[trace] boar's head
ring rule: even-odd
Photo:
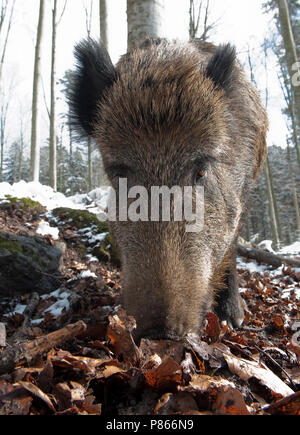
[[[114,68],[106,50],[97,42],[89,40],[80,43],[76,48],[77,68],[73,75],[70,99],[74,126],[96,140],[102,154],[105,170],[118,196],[120,179],[126,179],[127,187],[142,186],[149,194],[152,186],[180,187],[193,186],[193,205],[196,201],[195,186],[204,187],[204,224],[198,231],[186,232],[186,220],[166,222],[161,217],[156,221],[140,220],[136,221],[116,219],[111,225],[121,257],[124,303],[127,312],[137,319],[137,336],[165,337],[175,339],[191,332],[197,332],[206,312],[214,308],[217,292],[228,292],[226,274],[230,268],[231,257],[242,214],[245,209],[250,190],[266,155],[267,118],[256,91],[245,77],[236,59],[235,49],[230,44],[218,47],[202,42],[179,43],[162,40],[148,40],[122,58]],[[239,306],[236,310],[226,309],[224,317],[238,325],[242,316]],[[171,208],[174,213],[174,197],[171,197]]]

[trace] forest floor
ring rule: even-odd
[[[96,260],[83,249],[88,240],[83,236],[91,228],[79,229],[71,220],[53,219],[49,213],[42,216],[29,208],[19,208],[15,203],[11,209],[0,207],[0,231],[35,235],[41,219],[59,230],[58,240],[67,244],[62,267],[63,277],[57,290],[49,294],[17,294],[13,297],[0,297],[0,415],[101,414],[108,417],[122,415],[190,415],[211,414],[262,415],[279,414],[300,415],[300,271],[285,266],[274,270],[266,265],[259,265],[239,259],[238,272],[241,295],[247,306],[245,321],[240,329],[231,330],[212,313],[208,313],[199,337],[190,333],[184,342],[158,341],[143,339],[137,345],[131,336],[136,323],[120,306],[120,270],[109,263]],[[56,243],[51,235],[41,236],[50,246]],[[7,360],[9,369],[5,371]]]

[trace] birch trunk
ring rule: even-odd
[[[57,189],[57,164],[56,133],[56,95],[55,91],[56,87],[56,45],[57,25],[56,21],[57,13],[57,0],[54,0],[54,6],[52,12],[52,51],[51,74],[51,97],[50,120],[50,185],[55,192]]]
[[[32,110],[31,137],[31,152],[30,173],[30,177],[32,181],[39,182],[40,153],[40,146],[38,142],[38,135],[39,95],[40,73],[40,57],[43,28],[44,20],[45,0],[40,0],[39,18],[35,51],[34,75],[33,82]]]
[[[280,240],[277,222],[276,218],[276,214],[274,202],[274,198],[272,192],[271,180],[268,162],[267,162],[264,169],[265,176],[266,182],[267,194],[268,198],[269,208],[270,223],[272,234],[272,239],[274,243],[274,249],[276,250],[279,248],[280,244]]]
[[[140,42],[149,37],[163,37],[163,24],[164,4],[164,0],[127,0],[127,10],[128,32],[128,50],[132,49]]]
[[[100,38],[102,43],[107,50],[108,48],[108,36],[107,17],[107,1],[105,0],[99,0],[100,23]]]

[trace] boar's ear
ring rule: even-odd
[[[214,83],[218,88],[224,89],[226,93],[230,93],[234,80],[235,71],[236,51],[235,47],[229,44],[225,44],[218,47],[214,55],[211,59],[206,69],[206,74]]]
[[[70,123],[73,130],[80,137],[93,134],[94,126],[97,115],[97,107],[106,89],[112,86],[118,76],[106,49],[96,41],[89,38],[80,42],[75,48],[74,53],[76,60],[76,68],[71,74],[68,96],[68,101],[70,109]]]

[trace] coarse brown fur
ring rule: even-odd
[[[123,278],[124,304],[128,312],[136,317],[138,327],[137,336],[179,338],[190,332],[197,332],[207,310],[215,308],[218,315],[233,325],[239,325],[243,318],[235,277],[235,243],[242,214],[245,210],[253,183],[265,161],[266,151],[267,116],[257,92],[245,76],[238,62],[234,61],[234,51],[228,46],[219,48],[204,42],[179,43],[162,40],[147,40],[141,46],[122,57],[114,69],[109,62],[105,66],[107,85],[95,90],[97,97],[92,105],[90,124],[80,121],[86,131],[96,139],[102,154],[105,168],[113,186],[117,192],[119,178],[127,178],[128,186],[144,186],[149,192],[152,186],[189,186],[195,184],[195,174],[204,166],[208,177],[200,181],[205,191],[205,226],[199,233],[186,233],[185,222],[112,222],[112,227],[121,255]],[[78,109],[85,94],[85,83],[81,72],[75,81],[73,95],[74,116],[80,117]],[[101,84],[101,52],[98,52],[98,64],[94,61],[93,68],[100,71],[95,81]],[[92,61],[88,60],[82,68],[87,79]],[[76,100],[77,90],[81,90],[80,98]],[[81,46],[81,57],[87,47]]]

